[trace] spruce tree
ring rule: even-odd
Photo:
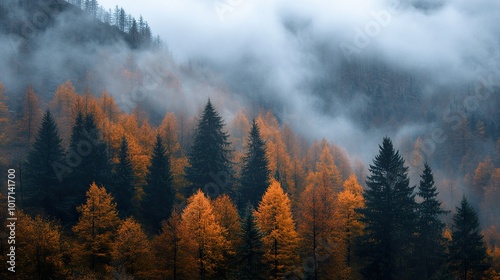
[[[201,189],[208,195],[213,198],[221,194],[226,193],[234,197],[233,189],[233,175],[231,158],[232,154],[228,140],[228,134],[223,130],[224,126],[223,121],[209,100],[205,107],[200,120],[195,131],[194,142],[188,155],[189,164],[185,169],[185,176],[190,184],[185,192],[186,198],[192,195],[196,189]]]
[[[133,186],[134,178],[134,172],[132,163],[130,157],[128,143],[126,137],[123,136],[118,157],[118,162],[115,167],[113,187],[111,190],[111,193],[115,199],[117,205],[117,209],[121,218],[127,217],[128,215],[132,214],[132,200],[134,196],[135,192],[134,185]]]
[[[489,268],[489,260],[487,255],[486,246],[484,242],[482,234],[480,232],[480,227],[477,213],[472,207],[464,196],[461,201],[460,206],[456,208],[457,211],[453,218],[452,240],[449,247],[450,259],[450,267],[455,273],[456,279],[464,280],[473,279],[482,279],[486,270]]]
[[[144,219],[149,226],[150,230],[155,233],[159,232],[161,228],[161,221],[169,219],[172,208],[175,194],[172,185],[172,175],[170,165],[170,158],[165,149],[161,136],[158,133],[153,150],[153,153],[146,177],[146,185],[144,188],[144,198],[142,204]]]
[[[50,215],[57,216],[55,205],[60,203],[60,184],[53,166],[54,163],[63,161],[64,153],[61,143],[62,141],[59,135],[58,129],[50,111],[46,111],[43,117],[41,126],[36,136],[32,149],[28,155],[27,161],[25,165],[26,169],[25,177],[31,194],[28,198],[29,203],[33,206],[40,206]]]
[[[254,118],[248,139],[248,150],[243,159],[243,165],[241,173],[241,193],[240,206],[246,205],[248,201],[253,207],[257,207],[270,182],[270,175],[269,162],[266,153],[266,146],[260,134],[259,128]]]
[[[67,179],[63,182],[65,190],[65,196],[63,205],[61,211],[65,212],[66,216],[63,220],[69,223],[75,222],[77,218],[76,207],[84,202],[87,188],[93,182],[100,185],[109,185],[111,174],[111,163],[109,157],[107,144],[103,141],[101,133],[96,124],[92,112],[84,116],[81,112],[78,112],[72,131],[68,152],[68,156],[66,162],[72,170]]]
[[[422,199],[418,206],[418,235],[417,240],[418,248],[418,269],[421,279],[431,279],[434,274],[439,271],[443,265],[446,258],[445,253],[445,239],[442,235],[446,225],[440,220],[440,216],[449,213],[441,208],[441,203],[437,198],[438,193],[434,181],[434,177],[431,169],[429,165],[425,163],[418,190],[418,194]]]
[[[263,244],[261,240],[263,236],[257,227],[255,220],[255,216],[253,215],[254,209],[250,204],[248,204],[244,218],[242,222],[241,243],[238,249],[238,254],[237,259],[239,271],[238,275],[238,279],[247,280],[253,280],[266,279],[265,274],[266,270],[264,267],[264,257]]]
[[[363,270],[365,277],[379,279],[408,279],[411,272],[410,268],[414,242],[413,237],[416,224],[416,205],[413,192],[414,187],[409,187],[408,168],[404,166],[404,160],[394,148],[390,138],[384,138],[378,154],[369,169],[370,173],[366,181],[368,189],[364,192],[365,208],[359,210],[362,215],[361,221],[365,224],[365,232],[362,238],[362,251],[365,256],[367,263]]]

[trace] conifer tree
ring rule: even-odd
[[[243,165],[241,173],[241,191],[240,206],[246,205],[248,201],[253,207],[257,207],[264,193],[269,185],[270,179],[270,175],[269,162],[266,155],[266,149],[264,141],[261,137],[259,127],[254,118],[248,139],[248,150],[243,159]]]
[[[31,193],[28,197],[29,204],[33,206],[41,206],[49,215],[53,215],[59,217],[56,210],[56,205],[60,204],[61,194],[59,188],[60,184],[53,166],[55,162],[63,161],[64,153],[59,135],[57,126],[50,112],[46,111],[43,118],[41,126],[36,136],[32,149],[28,155],[27,161],[25,165],[25,177]]]
[[[244,218],[243,218],[241,234],[241,243],[238,249],[237,266],[239,271],[238,275],[239,279],[246,280],[262,280],[266,279],[266,269],[264,261],[264,253],[262,239],[262,234],[257,227],[254,214],[254,208],[249,204],[247,207]]]
[[[297,232],[296,232],[291,210],[291,204],[290,200],[276,180],[272,180],[270,185],[263,197],[255,214],[257,226],[263,234],[262,240],[265,253],[264,255],[265,263],[269,266],[270,270],[271,279],[283,279],[286,272],[291,272],[298,263],[299,258],[297,253],[299,240]]]
[[[130,157],[127,139],[123,135],[118,156],[118,162],[115,167],[115,171],[114,175],[113,186],[111,192],[116,201],[117,205],[117,209],[121,218],[127,217],[128,215],[132,214],[132,200],[135,194],[135,191],[133,183],[135,179],[134,176],[134,172]]]
[[[36,129],[39,126],[42,115],[42,111],[40,109],[40,102],[38,97],[34,91],[32,86],[29,86],[28,89],[23,98],[22,117],[19,121],[18,131],[22,136],[26,143],[30,144],[33,140],[35,135]]]
[[[225,230],[217,221],[210,201],[200,189],[196,194],[189,198],[189,202],[182,214],[181,231],[181,243],[182,253],[184,261],[183,273],[187,276],[187,279],[198,279],[202,280],[209,279],[218,279],[216,273],[219,269],[219,265],[224,262],[225,251],[228,249],[229,243],[225,237]]]
[[[116,235],[116,239],[113,244],[112,254],[113,260],[113,265],[121,272],[134,278],[141,279],[147,279],[151,277],[153,255],[151,253],[151,246],[147,236],[139,223],[132,218],[128,218],[122,222],[117,231]]]
[[[450,259],[450,267],[455,273],[456,278],[460,280],[477,279],[481,279],[490,265],[486,250],[486,246],[483,239],[483,236],[480,232],[480,228],[478,216],[476,212],[469,203],[465,196],[461,200],[460,206],[456,208],[456,213],[453,217],[452,239],[449,247]]]
[[[446,259],[445,252],[445,241],[443,234],[446,225],[440,220],[440,216],[449,213],[441,208],[441,203],[437,198],[438,193],[434,181],[434,177],[430,166],[424,162],[424,169],[421,178],[417,194],[422,198],[422,202],[418,206],[418,235],[417,239],[418,261],[418,268],[419,274],[422,279],[431,279],[434,274],[440,269]]]
[[[181,279],[181,275],[182,257],[180,252],[181,238],[181,214],[182,214],[177,206],[174,206],[172,213],[169,219],[163,222],[161,234],[154,237],[153,240],[153,249],[155,252],[157,266],[160,275],[164,275],[164,278],[176,280]]]
[[[407,173],[408,168],[404,164],[404,160],[394,148],[390,138],[384,138],[379,152],[369,170],[371,174],[367,179],[367,189],[363,194],[365,201],[365,208],[360,210],[362,216],[361,220],[365,225],[365,232],[362,238],[363,254],[367,263],[363,271],[366,277],[380,279],[403,279],[410,278],[412,264],[411,259],[413,252],[414,236],[416,224],[416,203],[414,199],[413,188],[409,186],[409,181]]]
[[[144,188],[144,196],[142,206],[144,218],[150,229],[155,233],[159,232],[161,228],[161,221],[169,219],[174,200],[174,193],[172,185],[172,176],[170,168],[170,159],[166,152],[161,136],[158,133],[153,150],[153,153],[146,177],[146,184]]]
[[[224,130],[224,124],[222,119],[209,100],[206,105],[202,114],[195,131],[194,142],[188,155],[189,164],[185,169],[185,175],[190,184],[186,190],[185,194],[187,198],[197,189],[203,189],[210,197],[214,198],[220,194],[227,193],[234,197],[233,190],[232,152],[228,139],[228,135]]]
[[[4,91],[4,86],[1,82],[0,85],[0,132],[1,130],[0,137],[0,146],[5,146],[8,142],[9,138],[9,134],[6,132],[9,131],[10,126],[9,109],[7,105],[7,101],[8,99]]]
[[[74,250],[75,257],[80,264],[90,268],[95,272],[101,273],[104,272],[105,266],[110,264],[111,260],[112,246],[116,231],[119,225],[119,220],[115,204],[112,197],[104,187],[99,187],[93,182],[86,194],[87,199],[86,203],[76,208],[80,214],[78,222],[72,229],[76,236],[78,241],[75,245]]]

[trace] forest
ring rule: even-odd
[[[263,111],[253,118],[242,111],[226,124],[209,98],[197,116],[188,118],[168,112],[158,126],[148,123],[148,113],[139,106],[129,114],[121,111],[111,96],[104,92],[98,97],[88,92],[79,95],[68,80],[57,87],[52,99],[43,105],[31,86],[24,95],[22,118],[10,118],[3,86],[0,87],[0,109],[2,130],[15,132],[2,134],[2,156],[11,150],[20,161],[18,166],[11,166],[14,162],[2,157],[2,165],[16,169],[19,179],[16,194],[18,219],[16,229],[16,279],[368,279],[496,279],[499,269],[500,252],[498,231],[493,226],[486,228],[480,224],[478,212],[465,195],[453,209],[442,207],[431,166],[422,161],[418,185],[410,185],[408,164],[388,137],[380,139],[379,151],[367,171],[361,166],[352,166],[346,151],[324,139],[310,143],[295,134],[287,125],[280,125],[271,111]],[[474,183],[484,182],[484,203],[494,203],[499,182],[500,167],[494,168],[497,157],[480,162],[474,175]],[[8,247],[2,245],[1,260],[7,262]],[[1,209],[7,209],[7,198],[2,194]],[[6,224],[7,214],[2,210],[1,222]]]
[[[198,5],[180,18],[163,16],[162,28],[183,31],[154,35],[148,22],[118,6],[106,9],[95,0],[0,0],[0,170],[4,179],[0,180],[0,258],[0,279],[229,279],[395,279],[500,279],[500,109],[500,101],[498,25],[490,24],[498,17],[492,1],[480,0],[471,14],[467,5],[450,1],[431,5],[425,1],[408,1],[379,37],[370,38],[370,45],[347,60],[338,49],[353,26],[334,16],[345,13],[356,18],[356,8],[333,1],[331,9],[311,2],[312,15],[300,6],[283,8],[274,0],[254,22],[238,22],[248,10],[263,11],[249,4],[234,6],[223,22],[209,4],[208,17]],[[432,27],[415,33],[430,34],[432,40],[402,40],[415,31],[414,20],[430,19]],[[190,38],[184,60],[170,50]],[[208,26],[190,34],[184,19],[192,26]],[[453,19],[453,30],[437,28]],[[412,26],[399,34],[395,28]],[[399,43],[392,49],[394,33]]]

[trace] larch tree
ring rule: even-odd
[[[190,279],[198,279],[202,280],[209,279],[218,279],[217,274],[220,265],[225,262],[224,258],[225,254],[229,247],[229,243],[226,237],[225,229],[218,223],[212,206],[210,201],[200,189],[199,191],[189,198],[188,203],[182,214],[181,229],[181,252],[185,261],[184,262],[183,273]]]
[[[72,123],[74,123],[74,118],[72,112],[73,105],[76,100],[77,96],[78,96],[72,83],[68,79],[65,83],[58,86],[51,100],[48,105],[56,120],[57,124],[60,129],[61,136],[65,144],[67,144],[70,138],[71,134]]]
[[[248,150],[243,158],[241,176],[240,182],[241,186],[240,193],[241,194],[240,201],[240,207],[244,207],[249,202],[253,207],[257,207],[257,206],[270,183],[270,175],[269,162],[267,158],[265,144],[260,134],[259,127],[254,118],[248,139]]]
[[[155,233],[159,232],[161,228],[161,222],[169,218],[172,210],[175,194],[172,185],[172,174],[170,168],[170,160],[164,146],[162,137],[158,134],[156,138],[156,142],[153,149],[153,153],[146,177],[146,184],[144,187],[144,195],[142,203],[142,207],[144,218],[148,225],[150,230]]]
[[[33,87],[29,86],[23,98],[22,117],[19,121],[19,127],[18,131],[29,145],[34,139],[36,131],[40,123],[42,116],[42,112],[40,108],[40,102],[38,97],[34,91]]]
[[[190,196],[196,189],[203,189],[210,197],[214,198],[221,194],[226,193],[234,197],[234,183],[232,165],[232,152],[230,144],[228,141],[228,135],[224,130],[224,124],[222,119],[209,100],[204,109],[195,131],[194,142],[188,155],[189,164],[185,169],[185,176],[189,184],[185,192],[186,197]]]
[[[101,96],[99,100],[99,105],[104,115],[109,121],[114,122],[118,122],[120,114],[120,110],[113,97],[109,95],[106,91],[104,91]]]
[[[305,271],[305,279],[325,279],[332,276],[339,277],[344,274],[346,269],[343,257],[342,243],[338,236],[335,232],[337,225],[334,218],[336,201],[334,192],[330,183],[326,184],[321,180],[314,180],[315,174],[311,173],[308,179],[308,183],[306,189],[300,196],[298,213],[299,211],[298,229],[300,234],[302,246],[302,253],[305,258],[311,257],[310,265],[311,267]]]
[[[161,275],[165,278],[175,280],[182,279],[181,275],[182,257],[180,253],[181,249],[180,245],[181,245],[181,213],[178,207],[174,207],[170,218],[162,223],[162,227],[161,234],[154,237],[152,242],[153,246],[154,254],[156,257],[155,261],[158,273],[156,274]]]
[[[61,202],[60,178],[58,178],[58,173],[56,164],[63,161],[64,155],[64,151],[61,145],[62,139],[59,137],[58,128],[49,110],[44,115],[41,126],[35,138],[32,149],[29,153],[25,165],[25,176],[26,182],[29,187],[29,192],[27,192],[27,204],[33,206],[38,206],[43,208],[49,215],[61,218],[56,208]]]
[[[120,222],[112,196],[108,193],[104,187],[98,187],[96,183],[92,183],[86,194],[87,199],[86,203],[76,208],[80,214],[78,222],[72,229],[76,236],[78,242],[75,243],[74,254],[79,263],[91,268],[95,272],[100,273],[104,272],[105,266],[111,264],[112,257],[111,255],[113,242]]]
[[[414,187],[409,187],[408,169],[404,164],[404,160],[394,148],[390,138],[384,138],[379,152],[369,170],[371,174],[368,177],[366,183],[368,187],[363,194],[365,202],[365,207],[360,209],[361,219],[365,226],[364,234],[362,238],[362,250],[366,263],[362,273],[368,278],[385,279],[405,279],[410,277],[412,272],[411,266],[414,265],[412,258],[417,217],[417,205],[415,201],[413,191]]]
[[[241,243],[238,249],[237,261],[238,275],[239,279],[246,280],[262,280],[267,279],[267,268],[265,265],[263,244],[262,239],[263,235],[258,228],[255,220],[254,209],[251,205],[248,205],[242,222],[241,231]]]
[[[319,180],[320,183],[333,189],[337,193],[342,190],[342,178],[337,168],[329,147],[325,145],[320,155],[319,160],[316,164],[316,180]]]
[[[132,214],[133,210],[133,206],[132,201],[135,195],[135,191],[134,182],[135,181],[134,172],[130,157],[127,139],[123,135],[122,141],[118,155],[118,162],[115,166],[114,178],[111,190],[110,189],[111,193],[115,199],[117,204],[117,209],[120,217],[123,218],[128,216]]]
[[[153,258],[151,245],[146,234],[139,223],[132,218],[128,218],[122,222],[116,233],[116,238],[113,244],[112,253],[113,265],[118,272],[123,274],[122,277],[128,275],[136,279],[150,279],[152,275]]]
[[[262,240],[265,253],[264,255],[265,263],[269,266],[271,279],[284,279],[286,273],[294,270],[299,260],[298,252],[299,243],[299,239],[292,216],[290,200],[287,195],[276,180],[272,180],[270,185],[264,195],[255,214],[257,226],[263,234]]]
[[[345,261],[348,267],[353,267],[353,257],[354,247],[356,243],[355,241],[363,234],[363,224],[360,222],[361,214],[355,210],[364,208],[363,188],[358,182],[355,175],[353,174],[343,183],[343,191],[339,193],[336,199],[335,220],[336,218],[339,226],[336,231],[341,235],[342,239],[345,243]]]
[[[490,265],[490,261],[487,254],[486,247],[483,236],[480,232],[480,227],[477,213],[469,203],[465,196],[461,200],[460,206],[456,207],[456,213],[453,217],[452,238],[449,248],[449,261],[450,268],[454,271],[456,278],[460,280],[477,279],[482,279]]]
[[[235,260],[236,251],[241,242],[240,236],[241,228],[241,223],[237,208],[228,195],[224,194],[216,198],[212,203],[216,220],[225,230],[224,233],[228,243],[228,249],[225,253],[225,262],[219,266],[218,274],[221,279],[227,279],[236,276],[235,269],[236,258]]]
[[[21,212],[18,216],[18,220],[16,226],[16,254],[16,264],[18,268],[16,271],[17,279],[60,279],[65,278],[65,266],[63,260],[63,251],[61,231],[60,226],[53,221],[44,219],[39,216],[32,218],[28,215]]]
[[[418,237],[417,235],[418,268],[421,279],[433,279],[433,275],[441,269],[445,262],[446,258],[446,241],[443,235],[445,225],[441,220],[441,216],[449,212],[441,209],[441,203],[437,198],[438,193],[434,181],[434,177],[430,166],[424,162],[424,168],[419,185],[417,195],[423,199],[418,206]]]

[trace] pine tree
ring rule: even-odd
[[[299,260],[297,252],[299,244],[299,240],[297,232],[296,232],[291,210],[291,204],[290,200],[276,180],[272,180],[270,185],[263,197],[255,214],[257,226],[263,234],[262,240],[265,253],[264,256],[265,262],[270,268],[271,279],[283,279],[286,272],[292,272]]]
[[[161,136],[158,134],[156,138],[156,142],[153,149],[153,153],[146,177],[146,185],[144,188],[144,198],[142,204],[144,217],[153,233],[159,232],[161,228],[161,221],[169,219],[174,200],[174,193],[172,185],[172,176],[170,168],[170,159],[166,152]]]
[[[115,167],[113,187],[111,190],[111,192],[116,201],[117,205],[117,209],[121,218],[128,217],[132,212],[132,200],[135,194],[135,189],[133,183],[135,179],[134,176],[134,172],[130,157],[127,139],[123,135],[118,158],[118,162]]]
[[[363,272],[367,278],[386,279],[402,279],[409,278],[411,273],[410,267],[414,241],[414,230],[416,226],[416,203],[414,199],[413,188],[409,186],[409,181],[407,173],[408,168],[404,166],[404,160],[394,148],[389,138],[384,138],[379,154],[375,157],[374,164],[370,166],[369,170],[371,174],[367,179],[367,189],[363,194],[365,201],[365,207],[359,211],[362,215],[361,221],[365,224],[365,233],[362,238],[363,253],[367,262]]]
[[[28,196],[28,204],[35,206],[40,206],[50,215],[60,217],[56,210],[56,205],[60,204],[61,197],[60,188],[60,182],[54,169],[54,163],[63,161],[64,153],[59,135],[57,126],[50,112],[46,111],[43,118],[41,126],[36,136],[32,149],[28,155],[25,167],[26,181],[31,190]]]
[[[460,206],[456,208],[456,213],[453,218],[452,240],[449,247],[450,257],[450,267],[455,273],[456,278],[461,280],[476,279],[482,279],[486,271],[489,267],[489,260],[486,251],[486,246],[483,239],[483,236],[480,232],[479,222],[477,213],[472,207],[464,196],[461,201]]]
[[[262,280],[266,279],[266,269],[264,266],[264,253],[262,239],[263,236],[257,227],[254,214],[254,208],[248,204],[242,225],[241,234],[241,243],[238,249],[237,261],[238,272],[239,270],[238,279],[247,280]]]
[[[422,198],[422,202],[418,206],[418,230],[417,245],[419,266],[418,269],[421,279],[431,279],[434,274],[439,270],[444,263],[445,259],[445,241],[443,234],[446,225],[440,220],[440,216],[449,213],[441,208],[441,203],[437,198],[438,193],[434,181],[434,177],[431,169],[427,163],[424,163],[424,170],[422,174],[417,194]]]
[[[76,236],[78,241],[75,245],[74,250],[74,256],[78,259],[80,264],[90,268],[95,272],[103,272],[106,265],[109,265],[111,261],[112,246],[116,231],[119,225],[119,220],[115,204],[112,197],[104,187],[99,187],[93,182],[86,194],[87,199],[86,203],[76,208],[80,214],[78,222],[72,229]]]
[[[187,198],[198,188],[203,189],[210,197],[214,198],[220,194],[227,193],[233,196],[233,175],[231,159],[232,153],[228,139],[228,134],[223,130],[224,126],[223,120],[216,111],[209,99],[202,114],[201,118],[195,131],[194,143],[188,156],[190,165],[185,168],[185,175],[190,184],[185,193]]]
[[[241,173],[241,193],[240,206],[246,205],[249,201],[253,207],[257,207],[257,206],[268,186],[270,181],[270,175],[269,162],[266,155],[266,149],[265,144],[260,134],[259,128],[254,118],[248,139],[248,150],[243,159],[243,165]]]
[[[198,279],[202,280],[209,279],[218,279],[216,274],[220,264],[224,262],[225,251],[227,251],[229,244],[225,236],[225,229],[217,222],[214,211],[209,199],[200,190],[195,194],[189,198],[189,202],[182,214],[181,231],[181,243],[182,253],[184,260],[184,274],[187,275],[187,279]]]

